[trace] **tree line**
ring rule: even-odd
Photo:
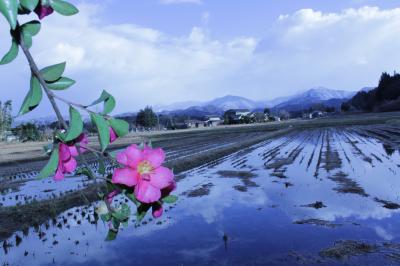
[[[13,120],[12,113],[12,101],[10,100],[8,100],[4,102],[4,103],[0,101],[0,139],[4,139],[6,137],[6,133],[10,131],[11,129],[12,124]]]
[[[342,104],[341,109],[346,112],[351,111],[378,112],[391,111],[400,111],[400,74],[395,72],[392,76],[385,71],[381,76],[377,87],[369,91],[361,91],[356,94],[353,98],[346,102]]]

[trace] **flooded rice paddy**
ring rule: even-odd
[[[400,128],[391,126],[364,127],[332,128],[297,131],[266,141],[231,155],[178,175],[179,182],[175,194],[179,195],[179,202],[167,207],[162,218],[154,219],[148,215],[142,222],[136,223],[134,215],[126,228],[122,228],[115,241],[104,242],[109,227],[102,222],[94,212],[94,206],[77,206],[42,224],[17,233],[2,243],[0,261],[2,265],[132,265],[237,265],[273,265],[290,264],[311,265],[315,264],[332,265],[340,264],[355,265],[400,265]],[[48,197],[49,193],[60,194],[78,186],[85,186],[77,176],[57,184],[57,189],[50,180],[28,182],[17,192],[11,189],[4,192],[2,205],[25,204],[15,199],[16,195],[39,195],[37,200]],[[123,200],[116,197],[115,202]],[[58,191],[44,192],[53,189]]]

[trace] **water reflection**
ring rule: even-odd
[[[323,130],[298,132],[263,143],[243,152],[232,155],[216,163],[187,172],[180,182],[176,193],[180,195],[180,200],[165,210],[165,215],[156,220],[148,216],[139,225],[132,219],[127,228],[122,228],[116,240],[112,242],[103,242],[109,227],[100,221],[90,206],[77,207],[69,210],[49,222],[24,231],[3,242],[3,250],[0,254],[1,263],[39,265],[47,264],[80,265],[105,265],[114,264],[129,265],[133,262],[137,265],[235,265],[314,264],[320,263],[335,264],[340,262],[319,255],[322,249],[332,246],[335,241],[342,239],[365,241],[386,247],[388,242],[400,243],[400,218],[399,209],[386,207],[399,202],[400,180],[398,154],[389,155],[379,139],[365,137],[358,131]],[[360,264],[367,261],[371,264],[392,264],[398,262],[381,254],[371,254],[367,256],[349,256],[349,263]],[[362,188],[364,194],[355,188]]]

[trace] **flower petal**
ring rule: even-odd
[[[69,151],[71,155],[71,156],[76,157],[79,155],[79,154],[75,145],[73,143],[72,145],[68,145]]]
[[[161,204],[153,204],[152,207],[152,216],[155,218],[160,218],[158,217],[162,216],[163,212],[163,208]]]
[[[118,137],[115,131],[110,127],[109,129],[110,133],[110,143],[114,142]]]
[[[128,160],[128,165],[133,168],[136,168],[140,161],[141,162],[143,160],[142,151],[136,146],[138,145],[133,144],[128,147],[125,152],[126,155]]]
[[[118,153],[116,157],[117,162],[121,164],[121,165],[128,166],[128,159],[126,155],[125,151]]]
[[[60,143],[59,146],[59,157],[61,160],[62,161],[68,161],[71,157],[71,153],[69,148],[68,145],[64,144],[65,143]]]
[[[38,16],[41,21],[44,17],[45,17],[53,13],[54,10],[49,6],[42,5],[41,2],[35,9],[34,11]]]
[[[77,165],[77,163],[74,157],[69,157],[71,158],[67,161],[63,162],[64,173],[71,173],[76,169]]]
[[[162,165],[162,164],[165,160],[165,152],[160,148],[153,149],[146,146],[143,151],[143,160],[148,160],[153,167],[154,168],[156,168]]]
[[[89,142],[88,136],[86,134],[82,133],[78,138],[77,141],[79,144],[80,148],[80,152],[83,153],[87,151],[86,147],[88,146]]]
[[[120,193],[118,190],[115,190],[111,192],[107,195],[107,201],[111,204],[114,197]]]
[[[172,191],[176,189],[176,182],[174,181],[172,181],[169,186],[161,190],[162,195],[161,197],[163,198],[169,195]]]
[[[52,178],[56,181],[60,181],[64,179],[64,170],[61,162],[59,162],[57,169],[57,170],[54,177]]]
[[[173,182],[174,176],[173,172],[169,169],[165,167],[161,166],[157,168],[153,170],[153,171],[150,175],[150,184],[159,189],[163,189],[166,188]]]
[[[122,184],[131,187],[135,186],[137,184],[139,177],[138,173],[135,170],[128,167],[124,168],[121,168],[115,169],[112,177],[112,182],[116,184]]]
[[[134,192],[136,197],[140,202],[145,203],[151,203],[155,202],[159,200],[161,196],[161,190],[151,185],[149,181],[144,180],[140,180],[140,182],[135,186],[135,190]]]

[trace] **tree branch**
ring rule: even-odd
[[[46,83],[29,50],[26,46],[24,42],[22,35],[20,38],[20,46],[24,53],[28,61],[32,74],[38,79],[48,98],[55,112],[59,122],[60,123],[62,128],[66,129],[69,127],[68,126],[61,113],[55,101],[53,92],[51,92]]]

